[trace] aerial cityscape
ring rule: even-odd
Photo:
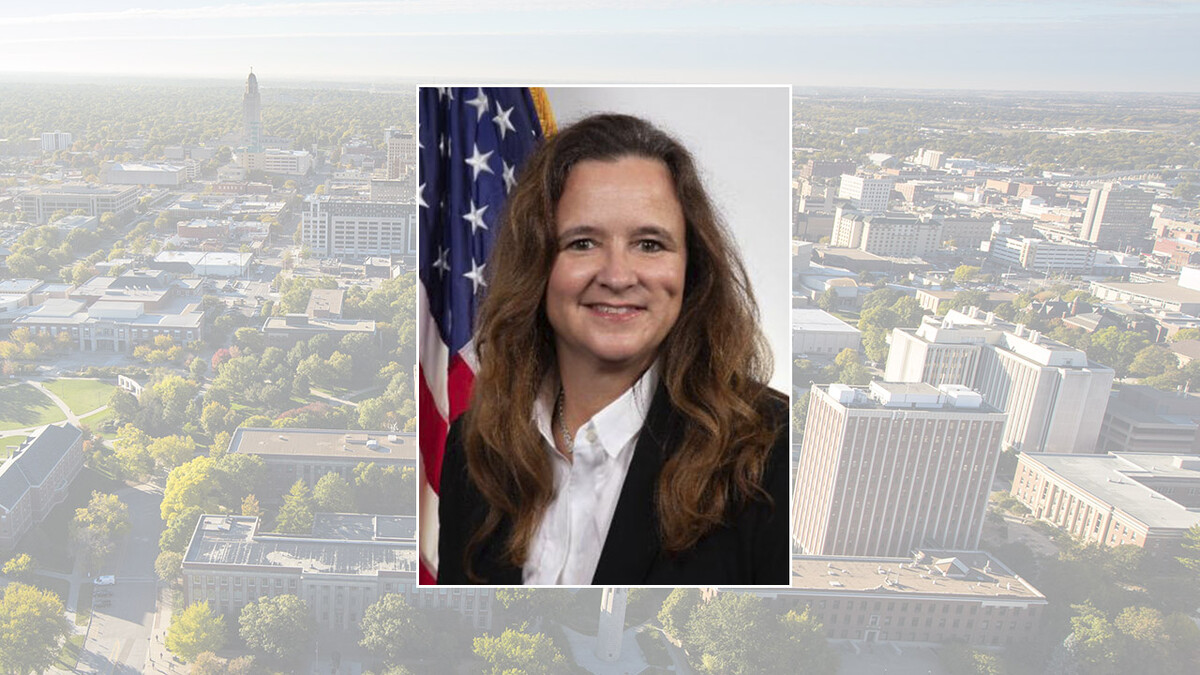
[[[1200,166],[1200,96],[794,87],[792,255],[792,299],[792,583],[787,588],[450,588],[419,585],[416,353],[418,252],[415,88],[405,85],[275,81],[260,67],[209,80],[153,78],[135,82],[0,81],[0,627],[0,669],[14,672],[157,673],[1047,673],[1196,672],[1200,667],[1200,400]]]

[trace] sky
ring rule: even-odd
[[[316,1],[128,0],[108,2],[61,0],[57,2],[5,2],[0,5],[0,78],[33,74],[227,78],[254,68],[263,85],[291,80],[326,80],[366,83],[410,82],[601,83],[768,83],[814,86],[1063,91],[1200,92],[1200,0],[1157,1],[1121,0],[895,0],[717,2],[713,0],[378,0]]]

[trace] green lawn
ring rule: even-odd
[[[0,389],[0,431],[43,425],[63,421],[67,416],[43,394],[29,385],[24,383]]]
[[[54,665],[60,669],[70,672],[74,672],[86,638],[84,633],[70,635],[63,645],[57,661]]]
[[[19,446],[27,437],[24,435],[14,435],[0,438],[0,460],[6,459],[10,456],[12,451],[8,446]]]
[[[116,433],[103,431],[101,428],[105,422],[115,417],[115,411],[110,407],[101,411],[80,419],[81,424],[86,426],[96,435],[108,440],[116,439]]]
[[[85,413],[107,404],[112,394],[116,390],[116,386],[96,379],[59,379],[45,382],[44,386],[64,401],[76,415]]]

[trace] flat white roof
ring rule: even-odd
[[[792,331],[858,333],[858,329],[827,312],[823,310],[814,308],[792,309]]]

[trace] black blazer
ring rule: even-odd
[[[671,557],[661,550],[658,520],[654,502],[657,479],[663,464],[682,435],[685,420],[670,403],[665,387],[659,386],[639,436],[592,584],[624,586],[657,585],[790,585],[789,507],[788,415],[786,399],[774,392],[765,398],[764,412],[777,431],[764,471],[764,487],[774,503],[754,500],[728,517],[728,522],[704,537],[693,548]],[[461,442],[461,422],[454,423],[449,433],[441,475],[439,510],[439,584],[469,584],[462,561],[467,541],[487,514],[487,504],[467,476],[465,452]],[[472,568],[489,585],[522,585],[522,570],[505,561],[504,549],[512,524],[505,518],[492,537],[476,551]]]

